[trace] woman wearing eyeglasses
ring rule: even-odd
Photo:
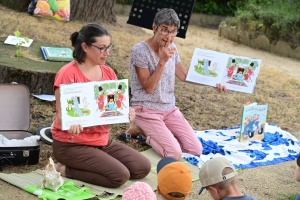
[[[119,187],[129,179],[137,179],[144,178],[150,172],[151,166],[150,161],[137,151],[125,145],[109,139],[109,125],[95,126],[83,128],[80,124],[73,124],[68,131],[62,131],[60,121],[61,121],[60,108],[60,85],[72,83],[111,80],[116,80],[117,76],[111,68],[105,65],[106,60],[112,47],[110,33],[103,27],[96,24],[86,24],[79,32],[75,32],[71,35],[70,39],[74,48],[73,54],[74,60],[61,68],[56,75],[53,88],[56,99],[56,116],[53,129],[51,130],[53,138],[53,147],[54,155],[57,161],[56,168],[64,177],[74,179],[101,186],[113,188]],[[131,121],[135,116],[134,109],[130,109],[129,117]]]
[[[156,13],[152,26],[154,35],[146,40],[138,43],[134,46],[131,53],[130,62],[131,92],[132,94],[131,104],[135,109],[136,117],[130,128],[127,130],[127,134],[135,135],[139,131],[146,136],[146,142],[154,148],[158,153],[164,157],[171,157],[176,159],[180,159],[183,152],[198,156],[202,155],[202,146],[191,127],[180,111],[175,105],[174,86],[175,88],[175,77],[179,78],[181,81],[185,81],[187,72],[180,59],[179,53],[174,43],[174,39],[177,34],[180,27],[180,21],[176,13],[173,9],[165,8]],[[218,83],[217,91],[224,91],[227,89]]]

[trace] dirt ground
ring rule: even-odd
[[[176,91],[177,104],[180,108],[192,126],[197,130],[202,130],[224,126],[228,127],[238,125],[240,121],[239,117],[242,104],[248,101],[256,101],[259,103],[268,103],[270,109],[267,122],[275,123],[283,129],[288,131],[300,139],[299,111],[299,105],[298,100],[300,97],[299,91],[300,85],[300,61],[272,54],[268,52],[250,48],[219,37],[217,30],[198,27],[190,26],[186,39],[176,39],[176,43],[180,53],[184,65],[188,68],[194,47],[214,50],[232,54],[263,59],[263,64],[253,96],[234,92],[229,92],[226,94],[217,94],[212,87],[196,86],[181,82],[177,80]],[[299,184],[293,178],[294,173],[295,161],[288,161],[280,164],[241,170],[239,172],[239,186],[242,192],[255,196],[259,199],[278,199],[280,196],[283,200],[285,194],[294,194],[298,193]],[[128,66],[130,49],[134,43],[151,36],[152,31],[138,28],[126,24],[127,16],[118,16],[118,24],[115,26],[109,25],[105,26],[111,31],[113,38],[116,41],[114,51],[108,61],[114,66],[119,66],[118,71],[126,77],[129,73]],[[0,181],[0,200],[4,199],[17,200],[29,200],[38,198],[1,180]],[[42,167],[51,153],[51,147],[42,143],[41,148],[41,157],[40,164],[35,166],[13,167],[5,167],[3,173],[28,172]],[[53,121],[53,103],[46,103],[52,114],[37,115],[33,115],[32,126],[32,130],[39,126],[45,125],[49,125],[49,121]],[[211,199],[206,191],[199,197],[200,181],[194,182],[192,191],[187,199]],[[73,30],[68,29],[58,34],[68,38],[71,31],[77,30],[82,24],[71,22]],[[116,137],[116,131],[125,127],[118,126],[114,126],[112,130],[112,137]],[[32,113],[38,113],[36,104],[36,100],[32,99],[33,104]],[[23,31],[26,36],[39,40],[36,35]],[[69,41],[65,40],[60,43],[69,46]],[[7,23],[13,24],[12,22],[7,17]],[[8,33],[2,31],[2,36]],[[25,19],[31,17],[23,15]],[[48,22],[51,24],[58,24],[55,22]],[[50,119],[44,120],[48,115]],[[3,13],[8,11],[2,9]],[[41,30],[37,28],[37,33]],[[41,39],[46,39],[44,35]],[[13,18],[11,14],[9,18]]]

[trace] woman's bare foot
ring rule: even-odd
[[[65,173],[66,166],[58,162],[55,164],[56,171],[59,172],[60,172],[61,176],[66,177],[66,171]]]
[[[146,137],[146,135],[144,131],[134,122],[136,121],[132,121],[132,123],[130,125],[129,129],[127,129],[126,133],[129,134],[131,134],[133,136],[137,136],[141,134]]]

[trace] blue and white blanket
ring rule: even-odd
[[[200,158],[184,153],[183,156],[186,160],[195,165],[202,166],[202,164],[213,157],[224,156],[229,159],[236,168],[251,168],[255,167],[275,164],[287,161],[294,160],[298,157],[300,151],[299,140],[289,133],[283,130],[279,127],[273,124],[267,124],[265,128],[264,139],[261,141],[253,141],[241,143],[236,138],[240,131],[240,127],[236,127],[217,130],[195,131],[196,135],[203,145],[203,152]]]

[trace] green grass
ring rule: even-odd
[[[295,200],[298,195],[299,194],[285,194],[283,195],[276,199],[279,200]]]
[[[271,19],[277,24],[283,25],[290,22],[295,21],[299,21],[300,19],[299,10],[300,6],[300,2],[293,0],[269,0],[267,1],[263,1],[259,3],[255,1],[249,1],[247,2],[242,6],[238,8],[235,14],[235,16],[242,18],[261,19]]]

